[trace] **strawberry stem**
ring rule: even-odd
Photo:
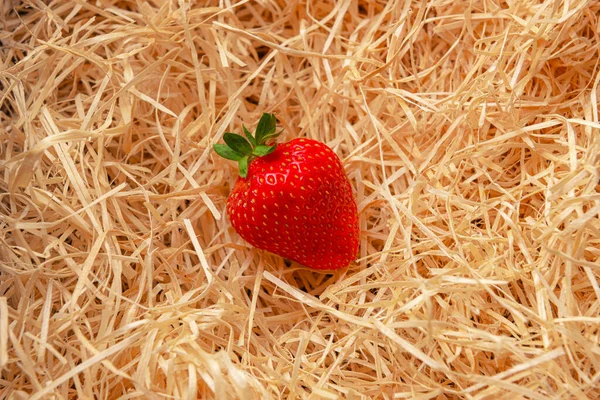
[[[248,173],[248,166],[255,157],[263,157],[273,152],[276,148],[277,144],[269,145],[265,144],[268,140],[273,139],[280,135],[282,131],[276,132],[276,119],[275,114],[263,113],[258,123],[255,134],[253,134],[242,124],[242,128],[245,138],[239,134],[227,132],[222,136],[226,144],[214,144],[213,148],[217,154],[226,159],[238,162],[239,173],[242,178],[246,178]]]

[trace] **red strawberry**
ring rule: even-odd
[[[219,155],[239,162],[240,175],[228,199],[227,213],[234,228],[242,238],[255,247],[268,251],[313,269],[332,270],[348,266],[357,257],[359,232],[357,210],[350,183],[336,154],[326,145],[315,140],[298,138],[280,145],[266,145],[267,140],[277,137],[275,116],[271,114],[263,114],[254,136],[243,126],[245,137],[227,132],[223,137],[227,145],[218,144],[213,147]]]

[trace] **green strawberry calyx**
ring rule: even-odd
[[[223,158],[238,162],[239,173],[242,178],[246,178],[248,173],[248,166],[254,157],[260,157],[265,156],[273,152],[276,148],[276,144],[267,145],[267,141],[275,138],[280,135],[282,131],[276,132],[276,118],[274,114],[264,113],[259,120],[254,136],[243,124],[242,126],[245,137],[235,133],[228,132],[224,133],[223,138],[226,144],[214,144],[213,147],[216,153]]]

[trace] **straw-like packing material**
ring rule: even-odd
[[[391,399],[597,399],[600,395],[600,185],[600,127],[598,112],[600,2],[593,0],[493,1],[260,1],[220,2],[98,0],[4,1],[0,3],[1,232],[0,333],[0,397],[14,399],[378,398]],[[355,191],[360,213],[361,243],[359,259],[347,269],[330,274],[314,273],[247,246],[231,228],[225,213],[226,198],[237,176],[235,164],[217,157],[211,148],[225,132],[255,125],[262,112],[274,112],[285,130],[282,140],[303,136],[323,140],[341,157]]]

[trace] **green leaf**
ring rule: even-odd
[[[229,147],[243,156],[250,155],[252,152],[252,147],[248,141],[241,136],[233,133],[228,132],[224,134],[223,138],[225,142]]]
[[[274,132],[265,136],[262,138],[262,142],[263,144],[267,142],[270,139],[278,137],[283,131],[283,129],[278,132]]]
[[[222,144],[214,144],[213,147],[216,153],[222,157],[226,159],[227,159],[235,161],[239,161],[243,156],[230,148],[229,146]]]
[[[244,178],[246,178],[248,173],[248,156],[243,156],[239,161],[239,165],[238,163],[239,168],[239,172],[241,177]]]
[[[256,143],[259,145],[264,144],[264,137],[273,134],[276,130],[276,118],[274,114],[264,113],[259,121],[256,131]]]
[[[267,155],[271,153],[275,150],[277,146],[275,145],[271,146],[263,145],[257,145],[253,151],[253,154],[257,156],[263,156]]]
[[[251,144],[252,146],[256,146],[257,144],[255,139],[251,132],[250,133],[244,125],[242,125],[243,131],[246,137]]]

